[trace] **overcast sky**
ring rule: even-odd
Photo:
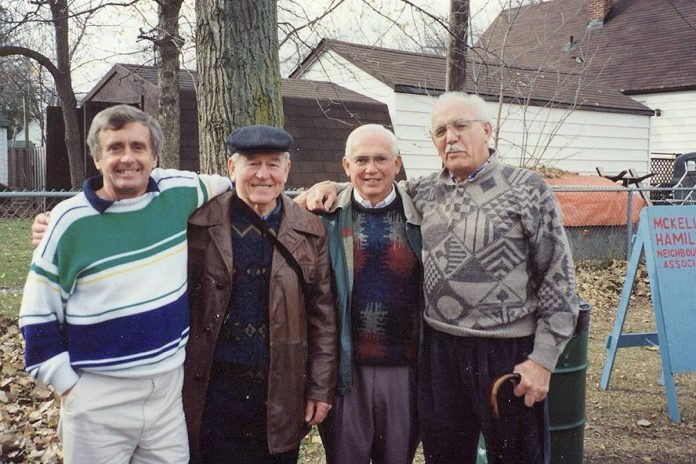
[[[153,7],[154,2],[141,2],[140,6],[119,10],[117,14],[102,14],[91,20],[97,27],[91,29],[78,50],[74,62],[79,65],[74,69],[73,80],[75,90],[80,93],[88,92],[114,64],[121,62],[139,64],[153,62],[154,52],[146,51],[150,43],[138,38],[141,30],[147,30],[156,24],[156,12]],[[423,26],[418,24],[419,18],[415,17],[412,9],[399,0],[347,0],[321,26],[305,31],[302,38],[306,43],[315,44],[323,37],[330,37],[348,41],[398,48],[417,49],[417,42],[425,41]],[[501,9],[501,5],[520,0],[471,0],[471,15],[474,31],[482,31]],[[410,0],[415,4],[436,16],[446,17],[449,7],[449,0]],[[309,16],[318,14],[326,8],[331,0],[295,0]],[[182,34],[191,34],[194,17],[191,0],[186,0],[182,15]],[[286,46],[281,53],[285,59],[289,56],[297,61],[308,51]],[[181,66],[195,69],[194,53],[189,39],[189,47]],[[285,63],[282,73],[287,74],[292,68],[291,64]],[[399,31],[400,27],[410,31],[405,35]],[[284,14],[281,10],[281,22]]]

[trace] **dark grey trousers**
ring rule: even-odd
[[[525,406],[523,399],[514,396],[510,387],[502,388],[498,396],[501,418],[497,421],[492,418],[489,402],[491,382],[500,375],[512,372],[515,365],[525,360],[533,348],[534,336],[512,339],[503,339],[460,337],[427,328],[425,334],[419,377],[419,402],[424,455],[427,464],[474,464],[477,459],[477,446],[480,432],[485,438],[489,464],[550,464],[549,446],[550,442],[546,401],[537,403],[531,408]]]
[[[389,367],[357,366],[354,372],[354,382],[351,392],[344,396],[337,396],[335,403],[328,417],[319,427],[326,454],[327,464],[408,464],[412,462],[419,441],[417,417],[415,369],[408,367]]]

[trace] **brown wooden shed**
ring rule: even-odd
[[[291,155],[293,164],[287,187],[291,189],[309,186],[320,180],[346,180],[340,163],[346,138],[354,128],[367,123],[379,123],[391,129],[392,125],[387,105],[332,83],[303,80],[282,79],[282,88],[285,128],[295,138],[295,147]],[[132,104],[155,116],[157,112],[158,94],[156,67],[115,64],[86,96],[81,109],[81,123],[87,129],[96,112],[108,106],[121,103]],[[195,88],[196,73],[182,69],[179,74],[181,119],[180,168],[198,171],[198,124]],[[56,138],[61,133],[62,121],[59,117],[49,117],[48,125],[53,125],[55,130],[48,129],[49,136],[54,133],[54,141],[49,142],[47,146],[60,147],[65,145]],[[49,159],[59,160],[58,165],[66,164],[66,156],[56,156],[59,148],[54,148],[54,156],[48,153],[50,171],[67,173],[67,167],[58,166]],[[59,179],[54,179],[50,188],[61,188]],[[86,164],[90,169],[89,174],[93,174],[93,162],[86,158]],[[400,178],[406,178],[402,169]]]

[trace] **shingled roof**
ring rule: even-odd
[[[404,51],[364,45],[323,38],[317,46],[290,75],[291,78],[299,77],[301,70],[307,68],[322,53],[327,50],[333,51],[393,89],[399,91],[410,88],[416,88],[434,90],[441,90],[445,88],[445,58],[438,55]]]
[[[283,96],[326,99],[335,99],[358,102],[371,103],[379,103],[374,100],[361,94],[332,83],[324,82],[306,81],[302,82],[290,79],[282,79],[281,84],[281,92]],[[158,81],[156,67],[152,66],[125,64],[119,64],[132,73],[141,77],[150,83],[156,86]],[[179,69],[179,85],[181,90],[194,90],[198,72],[184,69]]]
[[[565,72],[576,72],[581,68],[627,94],[631,94],[696,89],[696,2],[692,0],[613,0],[613,5],[601,27],[588,29],[588,0],[554,0],[502,11],[486,32],[478,45],[486,54],[486,59],[493,62],[501,55],[507,63],[523,68],[550,67]],[[569,51],[562,51],[564,44]],[[570,47],[571,36],[574,44]],[[502,43],[507,44],[502,51]],[[576,58],[584,62],[579,64]]]
[[[292,155],[293,166],[286,186],[290,189],[310,186],[322,180],[346,181],[341,162],[348,133],[360,125],[373,122],[391,128],[392,124],[387,105],[333,83],[305,80],[283,79],[281,83],[285,121],[284,127],[296,139]],[[100,96],[108,94],[112,103],[119,97],[113,93],[127,91],[112,82],[117,79],[124,85],[133,85],[154,96],[157,92],[157,69],[151,66],[124,64],[116,64],[89,93],[85,100],[100,101]],[[195,71],[179,70],[179,81],[181,93],[191,100],[190,109],[182,110],[182,125],[196,126],[197,115],[187,112],[195,112],[195,81],[197,76]],[[196,132],[191,134],[187,144],[196,149],[191,156],[195,157],[196,165],[190,169],[197,169],[198,149]],[[405,177],[405,171],[401,169],[400,179]]]
[[[488,65],[471,59],[467,74],[466,92],[476,93],[488,100],[497,101],[502,77],[503,83],[504,101],[518,104],[545,105],[565,107],[575,105],[580,109],[641,114],[652,114],[652,110],[626,96],[595,78],[589,79],[584,73],[549,70],[526,69],[518,67]],[[436,55],[404,51],[356,44],[323,38],[319,44],[289,76],[297,79],[325,52],[332,51],[388,86],[396,92],[438,95],[445,90],[446,58]]]
[[[292,155],[292,167],[287,184],[287,188],[307,187],[324,180],[347,181],[341,164],[346,140],[351,131],[360,125],[368,123],[380,124],[393,130],[387,106],[380,102],[332,83],[303,80],[283,79],[282,84],[283,105],[285,116],[285,128],[295,139],[295,150]],[[398,180],[406,178],[405,168],[399,172]]]

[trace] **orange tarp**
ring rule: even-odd
[[[554,192],[561,206],[565,226],[590,226],[613,225],[625,225],[627,221],[628,193],[621,185],[606,178],[590,176],[569,176],[565,177],[544,179],[548,185],[561,187],[578,187],[589,190],[580,192]],[[645,200],[636,192],[632,193],[633,206],[632,213],[633,223],[637,223],[640,211],[646,204]],[[622,192],[592,190],[593,187],[602,188],[623,188]]]

